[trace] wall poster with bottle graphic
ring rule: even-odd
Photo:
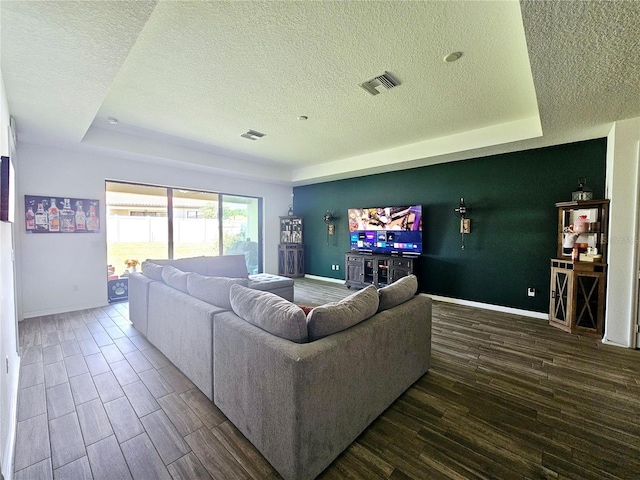
[[[100,232],[99,205],[99,200],[65,197],[39,196],[25,195],[25,227],[27,233],[96,233]]]

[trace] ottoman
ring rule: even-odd
[[[270,292],[282,297],[291,302],[294,302],[294,281],[290,278],[264,273],[249,275],[249,288]]]

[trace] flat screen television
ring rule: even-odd
[[[350,250],[365,253],[381,253],[401,255],[418,255],[422,253],[422,209],[421,205],[407,206],[362,208],[353,208],[348,210],[348,218],[350,238]]]

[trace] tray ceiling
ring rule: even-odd
[[[0,6],[2,69],[10,110],[17,122],[19,141],[56,144],[158,163],[166,163],[297,184],[391,170],[605,136],[614,120],[640,116],[638,41],[640,37],[640,2],[497,2],[221,1],[202,2],[146,1],[48,2],[4,0]],[[401,85],[373,97],[358,85],[388,71]],[[463,55],[457,62],[446,63],[443,57],[458,50]],[[266,135],[255,140],[240,137],[250,129]],[[117,126],[107,122],[108,117],[118,118]]]

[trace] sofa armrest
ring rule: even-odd
[[[129,319],[140,333],[146,337],[148,328],[148,310],[149,284],[156,281],[151,279],[140,273],[131,273],[128,278]]]
[[[431,333],[431,299],[419,296],[403,304],[381,313],[349,329],[307,344],[298,344],[272,335],[246,322],[231,312],[216,315],[214,322],[214,403],[258,449],[285,479],[309,479],[317,476],[381,413],[401,394],[427,371],[430,363]]]
[[[149,297],[150,301],[149,316],[148,340],[157,348],[203,392],[209,399],[213,399],[212,387],[213,363],[213,356],[212,352],[213,344],[213,322],[215,315],[227,311],[222,308],[205,302],[160,282],[150,285]]]

